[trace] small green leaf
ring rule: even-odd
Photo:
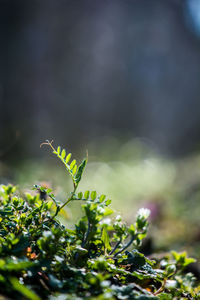
[[[171,264],[167,266],[166,271],[168,277],[174,274],[176,270],[176,266],[173,264]]]
[[[11,210],[2,210],[4,211],[0,211],[0,216],[2,216],[13,215],[13,211]]]
[[[84,196],[85,199],[87,200],[89,197],[90,192],[89,191],[85,191]]]
[[[91,196],[91,200],[95,200],[97,195],[96,191],[92,191],[91,194],[90,198]]]
[[[81,192],[78,193],[78,198],[81,200],[83,197],[83,193]]]
[[[66,157],[65,161],[67,164],[70,160],[72,155],[70,152]]]
[[[107,207],[105,207],[104,212],[104,216],[107,216],[113,214],[113,210]]]
[[[0,263],[0,269],[4,271],[10,272],[15,271],[19,271],[24,270],[33,266],[34,264],[33,262],[29,261],[10,261],[10,260],[6,262],[6,265],[1,266],[1,260]]]
[[[129,228],[129,232],[131,235],[135,235],[136,231],[136,229],[134,225],[132,223]]]
[[[72,170],[76,163],[76,162],[75,158],[71,163],[70,166],[70,170]]]
[[[28,299],[33,300],[41,300],[41,298],[34,293],[34,292],[29,289],[24,285],[20,283],[19,283],[18,279],[13,277],[14,278],[10,278],[10,281],[14,289],[19,292],[25,297]]]
[[[66,155],[66,153],[65,149],[63,149],[61,155],[62,158],[64,159]]]
[[[79,166],[78,169],[76,176],[76,180],[77,184],[80,182],[83,172],[87,163],[87,161],[88,160],[84,159]]]
[[[107,231],[106,226],[104,226],[102,232],[102,239],[105,249],[106,252],[111,250],[111,247],[109,241],[109,236]]]
[[[77,165],[74,166],[72,171],[73,175],[75,175],[77,170]]]
[[[110,205],[112,201],[109,199],[107,199],[105,203],[106,205],[106,206]]]
[[[105,200],[106,196],[102,194],[99,198],[100,203],[101,203]]]
[[[187,253],[185,251],[180,253],[175,252],[177,251],[173,251],[171,252],[177,263],[183,267],[185,267],[190,264],[196,262],[196,259],[192,258],[188,258],[187,255]]]
[[[76,251],[80,254],[84,255],[84,254],[88,253],[88,250],[84,248],[79,245],[78,244],[75,248]]]
[[[61,149],[61,147],[59,145],[57,148],[57,154],[60,155]]]

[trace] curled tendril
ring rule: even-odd
[[[55,150],[55,149],[52,144],[53,144],[53,140],[51,140],[51,142],[48,140],[46,140],[46,141],[40,144],[40,149],[43,145],[47,145],[51,147],[54,152]]]

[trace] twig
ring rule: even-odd
[[[112,255],[116,250],[119,246],[121,242],[121,239],[120,239],[112,250],[109,254],[110,255]]]
[[[81,246],[83,248],[87,242],[90,232],[91,226],[89,219],[88,222],[88,228],[85,236]]]
[[[115,257],[129,247],[133,242],[135,238],[135,235],[133,235],[129,242],[119,251],[113,256]]]

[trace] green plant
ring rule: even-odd
[[[84,159],[78,166],[76,160],[71,161],[71,154],[67,154],[59,146],[56,150],[48,140],[45,144],[49,145],[55,154],[64,165],[72,180],[73,186],[72,190],[67,197],[65,202],[61,204],[56,198],[51,189],[38,185],[34,186],[35,194],[21,194],[15,186],[0,185],[0,291],[3,296],[13,299],[30,299],[34,300],[45,299],[136,299],[140,300],[151,299],[200,299],[200,288],[191,273],[186,274],[184,270],[186,266],[196,260],[187,257],[186,253],[171,252],[153,260],[146,257],[140,250],[141,243],[147,234],[149,210],[143,208],[139,210],[134,223],[129,226],[124,223],[119,215],[112,217],[113,213],[109,206],[111,202],[105,195],[97,195],[96,191],[91,191],[82,192],[78,190],[82,175],[88,160]],[[58,222],[58,214],[73,201],[82,202],[83,215],[74,228],[67,228]]]

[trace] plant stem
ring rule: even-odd
[[[112,250],[109,254],[110,255],[112,255],[116,250],[119,246],[121,242],[121,239],[120,239]]]
[[[114,256],[115,257],[126,249],[131,245],[135,238],[135,235],[133,235],[130,240],[121,250],[117,252]]]
[[[70,202],[72,201],[75,193],[78,186],[77,184],[75,187],[74,185],[74,189],[72,193],[70,198],[62,205],[59,207],[58,205],[56,212],[53,216],[52,219],[56,217],[61,210],[62,209]]]
[[[165,286],[167,279],[165,278],[161,286],[154,294],[156,296],[162,292],[164,291],[165,287]]]
[[[87,242],[90,232],[91,226],[89,219],[88,221],[88,227],[87,232],[83,241],[81,247],[84,247]]]

